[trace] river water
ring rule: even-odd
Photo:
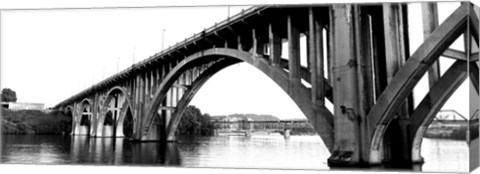
[[[163,144],[153,142],[139,143],[132,143],[122,138],[89,138],[81,136],[70,137],[56,136],[22,135],[2,135],[1,163],[44,164],[77,164],[100,165],[148,165],[198,167],[256,168],[295,169],[329,169],[326,161],[330,154],[318,136],[291,136],[288,140],[279,135],[266,135],[246,137],[242,136],[220,136],[208,137],[180,138],[178,142]],[[463,141],[430,139],[424,138],[421,152],[426,162],[420,167],[421,171],[446,172],[468,172],[468,145]]]

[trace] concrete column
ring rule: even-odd
[[[146,72],[144,72],[143,77],[144,92],[143,95],[143,102],[148,105],[149,97],[150,93],[149,95],[149,86],[150,88],[149,83],[150,79],[148,71]]]
[[[289,59],[289,76],[290,80],[294,83],[300,83],[300,74],[299,72],[301,67],[300,66],[300,34],[298,29],[294,21],[295,21],[294,16],[290,15],[287,18],[288,41],[288,45],[289,51],[288,49]]]
[[[433,2],[426,2],[422,3],[421,2],[422,8],[423,32],[425,41],[429,37],[432,32],[438,27],[438,17],[437,4]],[[425,132],[428,126],[426,125],[422,125],[415,131],[410,132],[411,152],[411,161],[414,163],[424,163],[423,158],[421,155],[421,138],[415,137],[418,135],[423,135],[416,132]],[[429,69],[428,72],[429,85],[431,89],[439,79],[440,77],[439,65],[439,61],[437,59],[432,65]]]
[[[323,61],[324,57],[323,56],[323,43],[322,24],[314,10],[311,7],[309,10],[309,20],[308,43],[308,52],[310,68],[311,78],[312,92],[311,94],[313,103],[323,105],[324,103],[324,83],[323,76],[324,78]]]
[[[269,26],[269,39],[270,53],[270,57],[272,64],[272,66],[277,67],[281,66],[280,65],[280,60],[282,49],[282,40],[279,34],[278,29],[279,26],[275,23],[270,23]]]
[[[156,67],[153,71],[153,85],[152,89],[153,87],[152,94],[152,99],[155,94],[157,89],[155,88],[157,88],[158,76],[159,72],[159,68]]]
[[[89,134],[89,136],[95,137],[96,135],[96,128],[98,125],[98,121],[97,116],[101,114],[97,114],[97,108],[99,107],[98,104],[97,99],[97,94],[94,95],[91,105],[91,111],[90,122],[91,122],[88,134]]]
[[[155,79],[154,75],[155,73],[155,69],[154,69],[150,71],[150,91],[149,100],[151,101],[153,97],[155,89],[155,84],[154,86]]]
[[[359,107],[358,114],[360,121],[358,125],[359,149],[361,148],[360,161],[367,162],[370,156],[371,136],[369,120],[365,118],[371,108],[374,104],[375,98],[374,94],[375,92],[374,88],[373,69],[372,41],[371,36],[371,21],[364,9],[359,5],[354,5],[354,13],[353,17],[355,18],[354,22],[355,26],[355,41],[357,69],[358,94],[359,98]]]
[[[437,3],[435,2],[423,2],[425,3],[421,3],[422,9],[422,15],[423,29],[424,39],[426,40],[430,35],[438,26],[438,16]],[[440,77],[439,65],[439,61],[435,61],[432,65],[428,71],[429,83],[430,88],[437,82]]]
[[[237,35],[237,49],[242,51],[243,49],[242,44],[242,40],[240,35]]]
[[[173,105],[173,89],[175,88],[171,88],[167,93],[166,95],[167,105],[165,106],[172,107]],[[167,110],[166,112],[165,119],[165,127],[170,121],[170,117],[171,119],[172,112],[171,110]],[[170,64],[169,65],[169,70],[173,69],[174,66]]]
[[[162,81],[164,77],[165,66],[163,65],[164,64],[160,65],[158,73],[157,81],[158,79],[157,84],[157,88],[158,88]]]
[[[146,119],[145,110],[145,97],[146,95],[145,74],[141,74],[140,77],[139,85],[140,90],[139,97],[140,98],[139,103],[139,115],[138,113],[139,119],[138,118],[139,123],[141,132],[140,132],[142,136],[144,135],[145,127],[144,127]]]
[[[77,130],[78,128],[77,123],[80,121],[78,121],[79,116],[78,111],[78,107],[76,102],[74,102],[72,110],[71,109],[72,115],[72,131],[71,135],[75,135],[79,132]]]
[[[334,49],[334,58],[332,63],[333,69],[333,75],[334,99],[335,103],[334,110],[335,115],[334,120],[335,133],[334,131],[335,140],[333,153],[328,160],[329,166],[345,166],[358,165],[361,161],[360,156],[361,152],[358,134],[358,120],[359,104],[357,80],[357,65],[355,52],[354,35],[354,28],[352,14],[352,5],[343,4],[333,5],[333,14],[332,18],[333,22],[333,47],[342,49]]]
[[[142,119],[141,112],[141,105],[142,107],[141,98],[141,93],[140,76],[142,75],[137,75],[135,81],[134,85],[135,87],[134,113],[133,112],[134,124],[134,137],[136,140],[140,140],[142,132],[141,119]]]
[[[408,36],[404,30],[405,27],[403,9],[407,7],[399,4],[384,4],[383,7],[384,29],[385,37],[385,47],[387,78],[387,82],[388,84],[403,64],[405,64],[408,52],[406,50],[406,39]],[[411,148],[410,135],[409,120],[408,120],[410,113],[408,106],[410,102],[408,98],[405,105],[401,106],[397,112],[397,118],[393,120],[388,126],[384,136],[384,146],[383,150],[385,161],[391,162],[397,164],[411,163]]]
[[[259,54],[259,47],[258,49],[259,41],[257,35],[257,29],[253,28],[252,31],[252,44],[251,53],[255,55],[258,54]]]
[[[118,105],[118,114],[117,118],[115,122],[116,126],[115,133],[116,131],[116,137],[123,137],[125,136],[123,132],[123,120],[125,119],[126,115],[126,113],[127,107],[124,107],[126,102],[126,94],[122,94],[124,95],[119,95],[118,100],[119,100]]]

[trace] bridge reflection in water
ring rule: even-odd
[[[71,158],[73,163],[86,164],[105,164],[124,165],[128,164],[143,165],[163,165],[170,166],[168,165],[179,166],[180,164],[180,155],[175,143],[158,143],[154,142],[148,143],[132,143],[125,139],[121,138],[90,138],[82,136],[71,137]]]
[[[278,135],[255,135],[250,137],[240,136],[183,137],[174,143],[163,144],[156,142],[134,143],[121,138],[87,138],[83,136],[65,137],[61,136],[23,135],[6,135],[2,137],[2,152],[0,163],[43,164],[122,165],[131,165],[201,167],[247,168],[304,169],[328,170],[327,159],[330,154],[318,136],[293,136],[288,139]],[[432,139],[423,139],[422,155],[426,160],[424,164],[415,164],[410,171],[445,172],[468,172],[468,164],[463,159],[468,153],[468,146],[464,141]],[[386,170],[384,166],[379,166],[377,170]]]

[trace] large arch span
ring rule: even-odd
[[[193,83],[186,92],[178,104],[172,118],[169,122],[167,133],[170,138],[173,137],[174,130],[180,119],[180,115],[198,90],[211,76],[222,69],[239,62],[245,62],[257,68],[269,77],[287,93],[302,111],[321,137],[323,141],[331,152],[333,148],[333,116],[325,106],[319,105],[314,105],[310,99],[310,93],[309,89],[300,83],[294,83],[289,80],[288,73],[279,66],[271,66],[267,58],[260,55],[256,55],[240,50],[224,48],[214,48],[196,53],[179,62],[162,81],[158,87],[154,95],[151,103],[147,110],[146,116],[142,121],[142,127],[140,134],[134,135],[137,139],[145,137],[148,133],[154,119],[157,115],[158,109],[165,98],[167,92],[174,84],[177,79],[186,71],[199,65],[212,64]]]

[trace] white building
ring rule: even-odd
[[[42,103],[30,103],[12,102],[3,102],[1,103],[2,107],[12,110],[44,110],[44,104]]]

